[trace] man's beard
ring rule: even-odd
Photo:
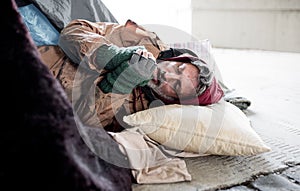
[[[156,85],[150,80],[147,85],[157,94],[163,98],[169,101],[173,101],[176,100],[172,97],[166,95],[160,90],[159,86]]]

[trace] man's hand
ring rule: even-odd
[[[129,62],[129,67],[133,68],[131,69],[138,73],[138,75],[148,81],[152,79],[152,75],[157,65],[154,57],[152,53],[151,53],[146,50],[137,50],[132,56]]]
[[[122,63],[121,65],[111,72],[107,74],[106,78],[100,82],[100,87],[102,91],[106,93],[110,92],[127,94],[132,92],[133,89],[137,86],[144,86],[152,79],[152,75],[157,65],[154,57],[151,53],[146,50],[140,50],[135,51],[132,56],[130,60]]]
[[[120,47],[113,45],[114,44],[109,45],[105,44],[101,46],[95,51],[96,55],[96,67],[99,69],[113,70],[119,66],[124,62],[129,60],[132,56],[135,51],[145,49],[143,46]]]

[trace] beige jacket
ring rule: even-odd
[[[160,51],[169,48],[159,38],[155,33],[149,31],[129,20],[124,25],[113,23],[99,22],[95,23],[80,19],[73,21],[61,31],[59,43],[60,47],[56,46],[43,46],[39,47],[42,59],[49,68],[53,74],[59,81],[65,90],[67,95],[73,106],[74,112],[81,118],[82,122],[88,125],[98,127],[102,127],[110,131],[116,131],[120,130],[120,125],[126,125],[122,123],[122,116],[148,108],[148,101],[145,97],[140,88],[136,88],[132,93],[123,95],[111,93],[105,94],[98,88],[97,84],[102,78],[100,75],[106,72],[104,69],[98,68],[94,61],[95,57],[94,51],[103,44],[114,44],[120,47],[137,46],[135,45],[143,46],[157,58]],[[63,47],[64,51],[60,48]]]

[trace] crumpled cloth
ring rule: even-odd
[[[169,183],[187,181],[191,181],[191,176],[188,170],[185,162],[182,157],[191,157],[204,156],[202,155],[196,154],[172,150],[168,149],[154,141],[150,139],[147,135],[143,133],[137,127],[133,127],[135,128],[127,129],[118,133],[108,132],[113,138],[116,141],[120,144],[120,148],[122,152],[127,155],[132,171],[133,176],[138,184],[163,183]]]

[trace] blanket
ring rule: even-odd
[[[1,127],[0,140],[1,157],[0,170],[1,186],[10,190],[56,190],[108,190],[112,191],[131,190],[132,177],[129,169],[115,165],[97,155],[104,152],[109,158],[117,159],[126,163],[126,158],[120,151],[116,142],[102,129],[94,129],[81,125],[74,114],[71,106],[61,86],[40,59],[38,51],[18,13],[16,3],[12,0],[3,2],[1,9],[3,17],[1,36],[5,37],[10,36],[10,41],[3,41],[1,48],[2,70],[8,73],[8,76],[1,75],[1,82],[8,82],[3,84],[3,98],[7,104],[2,107],[4,114],[2,122],[7,125]],[[101,147],[90,149],[86,144],[83,133],[92,134],[94,138],[102,142]]]
[[[31,0],[47,17],[59,31],[65,27],[68,23],[75,19],[85,19],[94,22],[112,22],[116,23],[118,22],[107,7],[104,4],[101,0],[66,0],[62,1],[48,0]]]

